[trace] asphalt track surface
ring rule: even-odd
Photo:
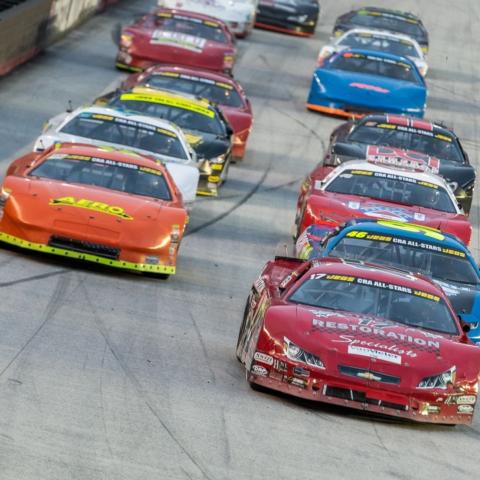
[[[0,248],[0,480],[260,479],[385,478],[471,479],[478,475],[479,416],[471,427],[448,427],[394,423],[346,410],[296,401],[285,397],[254,392],[246,384],[243,371],[233,354],[246,296],[263,263],[273,255],[278,243],[290,236],[299,181],[322,156],[329,133],[340,121],[305,111],[303,106],[318,48],[327,40],[335,17],[360,1],[323,1],[320,25],[314,39],[304,39],[256,30],[248,40],[239,42],[241,57],[236,72],[254,104],[255,125],[245,162],[233,167],[220,199],[200,199],[192,215],[189,233],[182,246],[177,275],[167,281],[98,269]],[[93,19],[34,61],[0,81],[1,170],[33,141],[46,119],[64,109],[70,98],[75,106],[88,101],[121,77],[113,68],[115,48],[109,38],[112,26],[147,8],[152,1],[122,2],[110,11]],[[475,165],[479,160],[479,9],[477,0],[402,1],[401,6],[421,14],[431,35],[428,116],[454,125]],[[478,259],[478,188],[471,217],[475,230],[472,246]],[[399,2],[379,1],[375,3],[398,8]]]

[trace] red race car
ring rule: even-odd
[[[340,225],[354,218],[377,218],[417,224],[436,228],[444,232],[454,234],[467,245],[470,241],[472,230],[471,224],[459,206],[453,193],[443,178],[428,171],[430,167],[421,163],[418,159],[405,159],[378,154],[372,156],[370,161],[348,161],[335,168],[319,165],[307,178],[302,185],[297,206],[296,224],[298,237],[310,224]]]
[[[152,158],[113,148],[74,144],[58,144],[41,153],[30,153],[14,161],[9,167],[0,192],[0,241],[22,248],[77,259],[120,269],[157,274],[163,278],[175,273],[177,254],[188,218],[181,195],[164,165]]]
[[[116,61],[116,67],[132,71],[141,71],[155,64],[178,64],[196,67],[219,72],[231,73],[236,59],[236,50],[234,44],[234,38],[226,25],[220,20],[204,15],[186,11],[161,8],[154,13],[144,15],[134,23],[122,29],[119,35],[119,50]]]
[[[422,422],[449,424],[471,424],[477,397],[480,368],[480,349],[467,338],[465,324],[459,321],[443,291],[425,277],[394,269],[333,258],[305,262],[281,257],[267,264],[251,289],[239,334],[236,355],[247,371],[247,379],[251,386],[280,391],[294,396]]]
[[[122,84],[122,89],[128,90],[138,85],[189,94],[206,99],[218,106],[230,124],[234,132],[232,153],[236,160],[240,160],[245,154],[246,144],[252,127],[253,119],[251,104],[240,84],[231,77],[220,73],[177,66],[153,66],[143,72],[130,75]]]

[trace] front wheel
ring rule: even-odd
[[[236,357],[239,362],[243,363],[241,356],[244,345],[244,341],[246,325],[246,321],[248,316],[249,310],[250,301],[251,293],[248,298],[245,306],[243,318],[241,326],[239,331],[236,348]]]

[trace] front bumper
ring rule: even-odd
[[[51,246],[47,244],[35,243],[9,234],[4,232],[0,232],[0,241],[20,248],[60,256],[76,259],[110,267],[117,268],[125,270],[141,272],[146,272],[163,275],[171,275],[176,273],[176,266],[172,265],[149,264],[143,263],[136,263],[128,261],[111,259],[88,253]]]
[[[230,155],[228,155],[226,159],[221,163],[216,163],[206,160],[202,164],[200,167],[200,176],[197,191],[197,195],[202,196],[206,196],[217,197],[219,193],[219,189],[226,179],[228,172],[230,160]]]
[[[310,368],[304,364],[298,364],[266,354],[261,354],[273,359],[272,365],[254,361],[251,369],[247,374],[247,380],[252,383],[299,398],[326,403],[422,423],[459,424],[472,424],[474,404],[457,404],[457,399],[467,397],[459,393],[438,393],[421,390],[407,394],[399,393],[383,389],[378,382],[367,382],[363,385],[354,379],[350,383],[339,374],[335,376],[326,374],[324,370]],[[471,409],[470,413],[464,412]]]

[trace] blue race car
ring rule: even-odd
[[[326,59],[314,72],[310,91],[306,105],[308,109],[334,115],[356,118],[366,113],[377,112],[404,114],[423,118],[426,106],[427,89],[424,79],[413,62],[408,58],[381,52],[358,49],[349,49],[334,54]]]
[[[452,235],[443,233],[438,230],[413,224],[382,220],[358,219],[351,221],[340,227],[334,229],[319,225],[310,225],[297,240],[296,255],[305,260],[321,257],[330,256],[392,266],[405,270],[422,273],[432,278],[447,294],[456,312],[470,328],[469,335],[470,339],[480,346],[480,270],[466,246]]]

